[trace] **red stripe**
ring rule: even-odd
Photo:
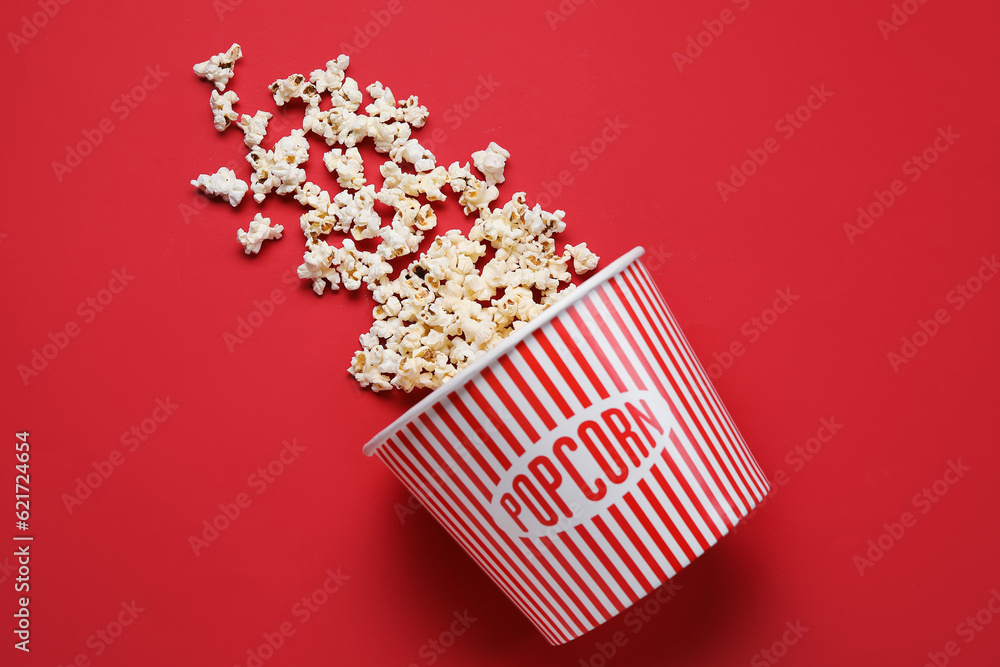
[[[554,328],[570,352],[577,364],[588,378],[591,384],[602,399],[608,398],[609,394],[596,374],[584,355],[578,340],[574,340],[570,335],[560,318],[557,317],[550,321]]]
[[[641,275],[647,291],[654,297],[650,300],[658,309],[665,328],[678,348],[685,354],[692,368],[698,370],[694,374],[707,400],[718,420],[731,437],[738,455],[757,482],[757,489],[763,494],[768,485],[764,474],[747,448],[744,440],[738,430],[694,352],[652,280],[643,268]]]
[[[665,375],[671,384],[705,441],[720,463],[720,468],[734,490],[739,496],[745,508],[749,510],[750,506],[749,499],[742,488],[751,489],[753,485],[748,482],[740,468],[731,457],[729,451],[721,445],[723,441],[711,420],[707,418],[707,412],[696,394],[680,372],[673,372],[673,367],[679,371],[687,366],[677,362],[646,309],[644,299],[639,297],[629,280],[629,270],[621,273],[621,281],[633,295],[649,326],[642,327],[641,332],[651,351],[656,350],[646,333],[646,329],[652,329],[670,361],[672,369],[659,354],[655,354],[656,358]],[[687,398],[677,384],[680,379],[697,404],[697,411],[693,410]],[[632,309],[625,296],[615,283],[615,290],[632,314]],[[702,422],[707,423],[715,438],[709,438]],[[734,470],[742,483],[742,487],[733,476],[730,467]],[[638,321],[637,317],[633,312],[633,317]]]
[[[610,300],[608,293],[599,287],[601,296],[609,310],[618,323],[632,348],[636,353],[646,371],[669,406],[675,418],[682,428],[689,441],[693,446],[696,441],[687,424],[679,412],[647,360],[645,354],[640,353],[641,349],[625,326]],[[735,503],[724,488],[715,471],[708,461],[705,453],[700,448],[692,446],[704,464],[727,504],[732,507]],[[703,487],[707,495],[722,516],[727,525],[730,521],[721,508],[715,495],[702,479]],[[627,304],[622,303],[623,307],[627,308]],[[635,320],[634,313],[631,318]]]
[[[556,404],[566,419],[573,417],[573,413],[568,404],[562,396],[562,392],[557,389],[549,376],[548,372],[543,369],[540,364],[523,340],[515,349],[521,356],[532,370],[536,377],[546,389],[548,395]]]
[[[590,398],[566,365],[561,356],[555,349],[548,337],[539,329],[534,336],[565,382],[568,384],[571,390],[581,404],[583,408],[588,408],[592,403]],[[551,322],[558,322],[558,317]]]
[[[598,611],[600,617],[599,621],[595,619],[595,626],[610,617],[611,613],[607,608],[600,600],[592,589],[583,579],[575,568],[571,566],[559,549],[553,542],[551,537],[543,535],[539,540],[542,542],[564,570],[569,573],[572,579],[583,592]]]
[[[591,580],[599,586],[614,608],[614,613],[621,612],[625,607],[622,603],[617,594],[612,591],[604,576],[598,574],[596,569],[589,559],[582,552],[566,531],[559,533],[559,537],[566,548],[570,550],[576,560],[586,571]]]
[[[437,404],[433,408],[441,420],[461,442],[466,452],[468,452],[477,463],[494,487],[499,483],[499,476],[489,463],[485,459],[480,451],[478,446],[473,445],[463,430],[458,428],[452,417],[443,405]],[[484,496],[490,499],[492,498],[492,492],[486,491],[484,486]]]
[[[524,454],[524,449],[522,445],[514,436],[506,424],[499,416],[481,392],[474,382],[468,382],[465,386],[466,390],[477,406],[482,410],[494,427],[504,439],[509,447],[513,450],[514,454],[518,456]],[[509,469],[510,465],[509,460],[505,465],[505,469]]]
[[[521,393],[527,400],[546,426],[549,431],[555,428],[555,423],[550,415],[521,375],[513,361],[507,356],[500,358],[500,363],[517,386]]]
[[[708,549],[709,545],[682,502],[655,463],[651,469],[655,479],[659,486],[667,496],[670,502],[700,546],[703,551]],[[682,543],[685,547],[685,552],[692,561],[695,557],[694,553],[685,539]],[[650,502],[653,503],[659,513],[663,509],[650,498]],[[697,499],[691,499],[692,505],[697,506]],[[705,520],[707,524],[711,525],[709,521]],[[689,492],[688,488],[685,493]]]
[[[483,368],[482,375],[497,396],[504,407],[514,418],[518,423],[525,434],[533,444],[539,440],[539,436],[537,432],[514,401],[500,382],[491,368]],[[523,447],[520,452],[523,453]]]
[[[669,436],[680,454],[682,458],[713,507],[720,519],[728,529],[732,527],[731,521],[727,513],[725,513],[704,478],[700,471],[695,465],[689,453],[672,429]],[[691,501],[700,504],[697,496],[693,496]],[[669,457],[665,449],[663,458],[668,459]]]
[[[388,445],[380,448],[378,454],[382,460],[405,486],[418,494],[420,501],[447,530],[452,537],[462,546],[504,591],[507,596],[533,620],[546,636],[550,636],[555,628],[550,628],[551,621],[533,605],[529,604],[530,600],[518,588],[508,585],[500,579],[483,564],[489,558],[481,542],[475,539],[475,533],[467,528],[457,515],[454,520],[450,518],[455,512],[445,512],[443,502],[432,498],[432,496],[419,493],[420,487],[411,478],[405,463],[395,459],[401,456],[390,441]],[[517,582],[518,578],[504,570],[505,574],[511,582]],[[464,533],[455,526],[455,521],[463,523]],[[427,494],[432,493],[432,489],[426,486]],[[474,540],[478,547],[473,544]]]
[[[521,537],[520,540],[524,547],[533,554],[544,569],[548,572],[552,579],[556,580],[572,603],[574,609],[582,614],[589,625],[587,626],[585,630],[598,625],[598,621],[593,617],[574,591],[572,586],[557,572],[550,559],[540,552],[534,543],[531,538]],[[571,571],[570,576],[575,576]]]
[[[420,415],[420,420],[440,445],[446,450],[449,455],[458,465],[466,475],[476,486],[484,498],[491,499],[492,495],[478,475],[474,473],[464,458],[457,453],[449,440],[445,439],[437,428],[433,423],[428,414],[425,413]]]
[[[599,546],[594,538],[582,524],[576,526],[575,530],[580,537],[585,541],[592,554],[598,558],[606,571],[609,572],[628,599],[630,605],[639,599],[640,596],[625,579],[615,563],[610,560],[602,547]]]
[[[580,308],[576,306],[572,306],[567,311],[572,319],[587,341],[591,349],[598,358],[601,364],[612,380],[619,392],[626,392],[625,386],[620,379],[616,370],[610,363],[602,347],[596,340],[589,327],[584,323],[580,313]]]
[[[650,582],[648,578],[644,575],[634,560],[631,553],[623,546],[611,531],[604,520],[601,516],[596,516],[593,521],[594,524],[612,547],[616,553],[633,575],[639,584],[643,595],[650,590],[655,587],[657,582]]]
[[[653,587],[657,586],[666,580],[668,576],[650,551],[647,544],[636,532],[631,522],[627,521],[618,505],[612,505],[609,512],[619,525],[633,545],[643,558],[652,571],[657,580],[653,582]],[[631,497],[631,491],[626,495]],[[675,569],[679,571],[679,566]]]
[[[650,518],[640,506],[634,494],[630,492],[626,497],[626,501],[658,548],[670,564],[676,574],[682,569],[681,563],[663,537],[658,529],[654,527]],[[638,487],[670,533],[674,541],[685,554],[690,562],[695,557],[688,553],[687,541],[682,537],[674,523],[652,495],[648,483],[642,479]]]
[[[713,536],[715,541],[721,538],[721,533],[709,515],[705,506],[697,496],[686,478],[681,472],[668,452],[664,449],[662,457],[667,467],[671,472]],[[667,488],[667,482],[663,474],[654,465],[653,470],[654,475],[664,488]],[[699,537],[700,544],[706,549],[710,546],[704,539],[700,528],[696,529],[692,526],[692,531]]]
[[[541,575],[507,534],[497,528],[492,518],[458,477],[451,479],[473,507],[487,523],[485,528],[471,513],[465,512],[481,536],[486,538],[501,556],[513,566],[509,556],[504,554],[486,527],[493,529],[497,535],[515,555],[522,564],[550,595],[555,602],[565,614],[565,617],[547,600],[539,592],[533,583],[525,578],[525,584],[531,589],[535,596],[549,611],[553,618],[558,618],[560,623],[565,623],[565,618],[569,619],[568,627],[575,625],[582,628],[583,626],[579,619],[561,596],[557,594],[548,581]],[[449,486],[445,486],[446,491],[458,508],[464,507],[464,503],[458,500]],[[439,455],[433,447],[428,447],[427,451],[438,464],[443,465]],[[418,452],[413,452],[419,463],[426,469],[430,468]],[[411,423],[410,430],[419,438],[424,437]]]
[[[450,401],[463,417],[468,425],[480,438],[504,470],[510,469],[510,462],[502,450],[497,445],[483,426],[480,419],[474,417],[460,396],[459,392],[454,392],[449,395]],[[476,388],[476,393],[481,404],[485,404],[480,393]],[[470,396],[474,387],[471,382],[466,384],[466,388],[470,390]],[[494,470],[491,465],[490,471]]]
[[[627,370],[634,383],[639,390],[646,390],[646,386],[628,358],[624,353],[614,336],[609,323],[600,313],[597,309],[593,296],[595,292],[592,292],[585,296],[583,302],[600,327],[603,335]],[[615,312],[611,309],[613,316]]]

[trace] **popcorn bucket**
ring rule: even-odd
[[[637,247],[607,267],[415,406],[364,447],[364,454],[378,456],[474,559],[552,644],[566,643],[609,620],[657,588],[720,539],[766,495],[770,486],[639,258],[644,250]]]

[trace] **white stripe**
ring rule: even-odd
[[[560,409],[555,404],[545,387],[541,383],[532,369],[520,353],[520,344],[508,353],[509,362],[519,374],[535,397],[539,405],[538,409],[547,413],[550,419],[558,427],[559,423],[565,419]],[[538,415],[538,420],[533,422],[537,427],[540,435],[543,439],[548,431],[545,421],[532,405],[525,399],[525,405]]]
[[[497,363],[493,370],[497,380],[507,392],[511,399],[521,411],[525,418],[535,429],[540,441],[544,440],[547,429],[540,415],[529,401],[526,394],[522,392],[511,376],[501,364]],[[526,436],[524,442],[527,450],[531,439]],[[516,426],[521,430],[520,424]]]
[[[579,346],[581,353],[590,362],[590,366],[600,382],[611,396],[619,393],[614,381],[598,357],[583,329],[577,325],[573,319],[567,317],[564,322],[568,335],[573,339],[581,341]],[[586,308],[580,307],[577,311],[590,337],[594,338],[593,346],[600,347],[600,326]],[[598,350],[610,361],[609,354],[613,354],[612,350],[606,348]],[[587,349],[591,350],[592,354],[588,354]]]
[[[476,402],[468,393],[467,388],[463,386],[449,398],[449,404],[447,410],[458,428],[462,430],[486,463],[499,478],[503,477],[506,468],[484,442],[480,432],[484,432],[502,453],[511,461],[517,458],[516,454],[510,449],[502,435],[495,427],[490,419],[478,406]],[[452,398],[462,403],[469,412],[476,423],[469,422],[451,401]],[[495,487],[494,483],[490,480],[484,470],[482,479],[487,488]],[[475,460],[470,458],[470,465],[481,468]],[[476,383],[476,387],[482,392],[482,388]]]
[[[514,439],[528,452],[532,448],[531,439],[521,426],[509,406],[484,378],[482,384],[477,386],[485,399],[500,419],[510,431]],[[506,382],[498,375],[504,370],[498,363],[492,370],[497,377],[498,381],[516,407],[520,409],[526,420],[530,423],[538,420],[532,420],[530,415],[523,410],[527,400],[513,382]],[[513,464],[518,457],[511,446],[501,437],[498,444]]]
[[[448,438],[457,456],[453,456],[442,446],[434,447],[448,467],[449,477],[453,476],[460,480],[477,498],[482,503],[489,504],[492,500],[483,496],[476,482],[478,479],[488,490],[494,486],[481,470],[480,465],[472,456],[459,439],[450,437],[452,431],[440,416],[433,412],[428,412],[423,414],[443,437]],[[421,420],[415,420],[409,424],[408,428],[418,430],[429,443],[433,443],[437,440]],[[408,440],[415,443],[415,437],[403,429]],[[471,473],[466,472],[458,461],[464,461]],[[457,411],[448,411],[449,416],[455,419]],[[435,470],[441,469],[436,465]]]
[[[621,606],[627,606],[629,602],[628,592],[622,589],[608,568],[604,566],[600,559],[576,531],[575,528],[567,530],[563,533],[579,550],[583,559],[587,561],[595,570],[597,575],[610,590],[615,600],[610,600],[599,585],[584,568],[581,573],[587,580],[594,581],[594,591],[603,601],[607,601],[610,615],[614,615],[616,606],[615,601]],[[588,521],[584,527],[594,530],[592,522]],[[570,557],[574,562],[577,558],[571,555]],[[606,576],[601,575],[606,572]]]
[[[656,510],[641,489],[637,488],[631,493],[638,505],[649,519],[654,529],[664,540],[670,548],[671,553],[680,563],[682,568],[688,565],[690,561],[682,546],[673,535],[668,527],[660,518]],[[653,477],[649,475],[646,480],[652,496],[657,505],[665,511],[671,524],[680,535],[683,541],[697,557],[700,547],[695,537],[688,528],[683,519],[674,506]],[[668,562],[667,567],[673,569]]]
[[[568,373],[575,381],[580,390],[592,405],[601,401],[601,397],[581,365],[556,330],[552,328],[551,332],[547,337],[555,354],[564,364]],[[565,397],[574,415],[578,415],[586,409],[567,382],[568,393]],[[573,325],[572,321],[567,314],[564,318],[556,317],[563,325]],[[559,379],[563,378],[553,362],[553,370]],[[546,353],[544,360],[548,361],[551,357]]]
[[[529,538],[538,551],[559,575],[576,596],[580,603],[596,621],[598,625],[609,617],[609,613],[598,609],[589,598],[586,591],[577,584],[569,572],[552,553],[547,546],[537,539]],[[565,547],[560,544],[558,538],[552,537],[548,542],[562,555],[570,566],[576,559]],[[566,602],[576,610],[581,609],[567,596]],[[578,573],[582,579],[587,580],[586,572],[581,569]],[[587,620],[581,612],[581,622],[587,624]],[[557,583],[553,581],[554,586],[561,588]],[[599,594],[600,590],[593,590]],[[514,538],[519,541],[523,538]]]
[[[691,498],[680,483],[680,481],[665,462],[660,461],[653,465],[660,471],[670,489],[671,489],[707,544],[712,545],[715,541],[715,537],[709,526],[702,517],[699,511],[700,501],[696,504],[696,498]],[[692,550],[696,552],[696,556],[704,552],[696,537],[681,518],[677,525],[685,535],[690,535],[693,542],[689,540]],[[665,493],[654,479],[650,486],[657,498],[662,498],[665,507],[673,507]],[[685,477],[692,489],[697,487]],[[679,510],[674,511],[679,517]]]
[[[529,384],[535,390],[535,394],[558,428],[559,423],[567,419],[555,401],[553,396],[541,382],[539,375],[537,375],[524,357],[523,350],[527,349],[534,357],[541,368],[540,373],[547,374],[555,388],[555,392],[566,400],[572,409],[571,392],[568,386],[555,369],[538,343],[533,338],[520,341],[511,356],[521,374]],[[579,407],[573,413],[578,413]]]
[[[534,355],[539,364],[553,382],[574,417],[578,415],[585,409],[581,400],[578,399],[569,382],[564,377],[551,357],[545,349],[538,341],[537,336],[533,336],[522,342]],[[546,335],[556,354],[562,353],[561,359],[572,375],[575,362],[568,350],[559,340],[555,331],[551,329],[551,335]],[[581,384],[582,369],[574,377],[577,383],[593,402],[600,400],[593,388],[588,392],[586,387]],[[562,410],[557,413],[562,417]]]
[[[621,503],[620,507],[623,517],[631,526],[636,535],[646,548],[652,558],[665,573],[667,578],[673,577],[679,570],[675,569],[652,535],[639,518],[639,513],[633,510],[628,503]],[[670,552],[681,564],[682,569],[688,563],[688,559],[669,531],[659,520],[655,511],[649,503],[640,489],[636,487],[630,494],[643,515],[648,518],[655,532],[666,544]],[[652,580],[658,584],[663,582],[657,575],[652,574]]]
[[[613,566],[615,570],[631,588],[631,596],[642,597],[645,592],[645,585],[639,582],[619,555],[612,544],[605,538],[602,532],[592,520],[582,525],[601,551],[595,552],[584,543],[582,548],[585,555],[589,553],[593,554],[592,564],[599,565],[602,558],[607,559]],[[606,511],[601,515],[610,530],[613,519],[605,515]],[[629,604],[627,597],[622,600],[625,605]],[[623,543],[622,547],[628,550],[627,546]]]

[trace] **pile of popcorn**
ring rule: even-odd
[[[235,208],[249,189],[259,204],[267,194],[290,195],[306,209],[299,219],[307,247],[297,273],[321,296],[327,288],[357,290],[364,284],[377,302],[370,331],[360,336],[360,346],[348,370],[363,386],[374,390],[435,388],[453,378],[461,369],[541,313],[573,288],[571,270],[579,275],[596,268],[599,258],[583,243],[557,251],[554,236],[565,229],[564,211],[547,212],[527,205],[522,191],[498,208],[490,208],[498,197],[509,152],[495,143],[471,155],[475,174],[468,163],[438,166],[435,156],[410,135],[424,125],[429,113],[416,96],[397,101],[391,90],[377,81],[365,88],[373,101],[359,114],[363,96],[356,81],[345,74],[350,59],[344,54],[307,76],[298,73],[276,81],[269,88],[278,107],[299,98],[306,106],[302,127],[277,140],[269,151],[261,147],[272,114],[259,110],[252,116],[233,111],[239,96],[226,88],[243,51],[236,43],[230,49],[194,66],[195,73],[215,85],[210,103],[216,129],[223,132],[233,124],[242,129],[253,173],[249,186],[227,167],[190,182],[206,194],[226,198]],[[455,229],[435,237],[428,250],[394,276],[390,260],[417,253],[426,233],[438,225],[431,202],[446,201],[445,186],[456,196],[466,215],[476,217],[468,236]],[[341,190],[334,195],[307,179],[302,165],[310,157],[306,131],[322,137],[331,148],[322,158]],[[283,228],[257,213],[246,229],[236,233],[247,254],[258,254],[264,241],[281,238]],[[365,167],[357,146],[370,137],[376,152],[389,156],[379,167],[384,182],[378,191],[366,182]],[[378,201],[395,211],[387,225],[374,207]],[[375,252],[358,249],[356,242],[379,239]],[[329,110],[319,109],[324,92],[332,101]],[[334,242],[334,231],[350,236]]]

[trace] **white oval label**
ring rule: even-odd
[[[498,526],[513,536],[532,537],[556,534],[584,522],[614,504],[641,480],[665,446],[671,431],[678,426],[667,403],[660,395],[646,391],[634,391],[616,395],[597,403],[556,428],[515,461],[500,480],[489,508]]]

